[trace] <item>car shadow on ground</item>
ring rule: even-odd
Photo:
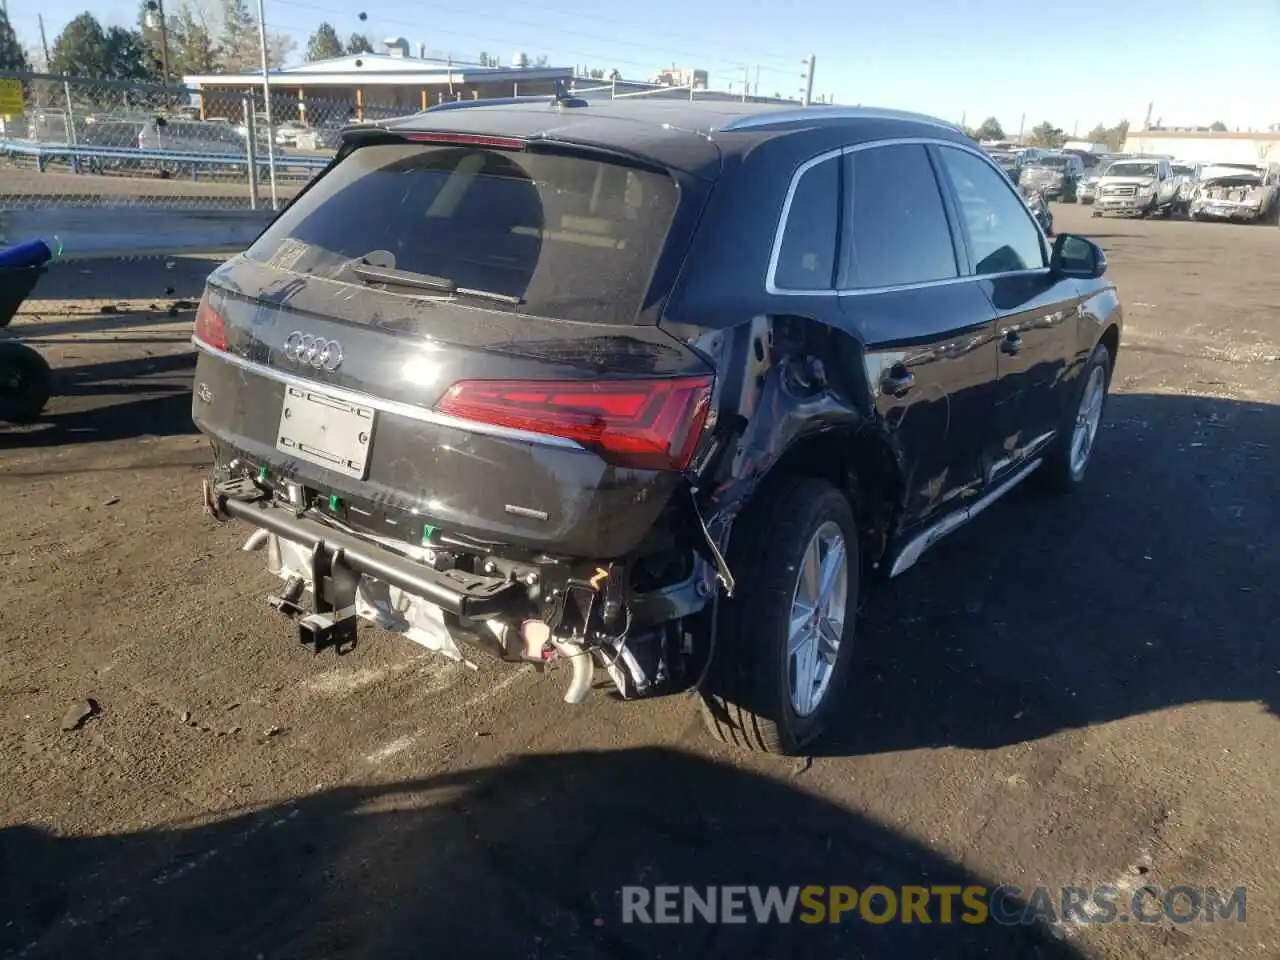
[[[1118,394],[1110,397],[1094,460],[1082,489],[1059,500],[1029,489],[1017,491],[936,547],[911,572],[869,590],[860,624],[847,710],[814,749],[821,755],[863,754],[936,746],[995,748],[1152,711],[1204,701],[1251,702],[1280,716],[1280,650],[1273,641],[1280,626],[1280,555],[1274,535],[1280,524],[1275,467],[1280,444],[1280,406],[1192,396]]]
[[[98,311],[82,315],[64,315],[67,319],[32,321],[31,317],[19,317],[6,332],[8,338],[20,340],[33,346],[48,345],[56,343],[75,344],[108,342],[125,343],[118,335],[127,335],[128,344],[145,343],[136,336],[142,328],[176,325],[190,325],[194,318],[194,300],[176,300],[177,308],[154,309],[105,313]],[[189,326],[185,333],[180,332],[156,335],[167,337],[175,336],[180,340],[190,340],[191,331]],[[83,336],[89,333],[100,335],[93,339]]]
[[[193,352],[184,352],[98,363],[59,367],[54,371],[53,404],[33,423],[0,428],[0,449],[35,448],[110,441],[143,436],[169,436],[192,435],[197,432],[191,417],[191,373],[197,361]],[[124,402],[111,402],[121,397]]]
[[[495,767],[382,786],[336,788],[211,824],[106,836],[58,838],[25,824],[0,830],[0,889],[10,922],[0,927],[0,948],[28,958],[85,955],[148,957],[442,957],[635,958],[915,957],[1074,958],[1083,955],[1043,925],[967,921],[959,894],[948,924],[934,899],[932,923],[868,923],[854,910],[838,924],[801,922],[779,923],[641,925],[623,922],[622,886],[797,885],[887,886],[997,886],[884,826],[779,781],[660,747],[637,750],[526,756]],[[998,912],[1005,920],[1028,916],[1012,901]],[[872,910],[887,911],[887,901],[874,899]]]

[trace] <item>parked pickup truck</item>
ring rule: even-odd
[[[1076,203],[1078,186],[1084,175],[1084,165],[1080,157],[1071,153],[1058,152],[1042,154],[1025,164],[1020,184],[1041,189],[1048,199]]]
[[[1161,212],[1168,216],[1177,198],[1179,179],[1174,175],[1170,161],[1162,158],[1130,158],[1111,162],[1097,181],[1092,214],[1096,217],[1106,214],[1146,217]]]

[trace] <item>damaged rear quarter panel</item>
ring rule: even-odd
[[[709,356],[717,372],[715,442],[719,448],[700,477],[710,527],[727,531],[727,522],[770,472],[813,442],[821,456],[805,458],[804,468],[837,481],[872,469],[883,535],[908,518],[906,490],[920,489],[919,513],[945,508],[977,478],[980,440],[958,462],[949,455],[977,423],[953,410],[957,396],[974,408],[990,401],[995,369],[991,306],[976,285],[963,282],[924,291],[906,290],[851,297],[822,291],[802,295],[770,293],[765,284],[772,248],[793,173],[806,160],[846,145],[847,132],[816,129],[778,143],[765,142],[730,163],[712,193],[700,235],[662,321],[663,329]],[[878,388],[882,374],[901,362],[916,372],[919,384],[906,399],[884,398]],[[880,131],[868,128],[866,140],[881,140]]]

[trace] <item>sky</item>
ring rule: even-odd
[[[1063,7],[1030,0],[814,0],[785,9],[777,0],[657,0],[593,7],[581,0],[446,0],[423,3],[393,0],[264,0],[268,30],[293,35],[301,58],[307,38],[321,20],[331,21],[342,37],[359,30],[378,40],[403,35],[412,46],[474,60],[482,50],[508,63],[517,51],[549,57],[553,65],[616,68],[627,78],[646,79],[657,69],[672,65],[709,70],[712,88],[740,90],[746,75],[762,94],[799,95],[804,57],[816,57],[814,93],[834,96],[836,102],[914,110],[973,126],[994,115],[1010,135],[1046,120],[1082,137],[1097,124],[1141,123],[1153,102],[1152,121],[1172,125],[1206,125],[1219,119],[1233,129],[1263,129],[1280,121],[1280,0],[1259,0],[1243,6],[1199,0],[1134,3],[1075,0]],[[138,4],[132,0],[2,0],[22,42],[35,49],[39,42],[37,15],[43,13],[50,44],[67,21],[87,9],[105,24],[136,24]]]

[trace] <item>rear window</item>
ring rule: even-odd
[[[579,321],[634,324],[672,220],[679,192],[668,176],[624,165],[574,156],[501,151],[468,146],[405,144],[380,144],[358,148],[280,216],[247,253],[249,257],[297,271],[360,283],[349,268],[363,257],[373,264],[450,280],[460,290],[482,291],[523,302],[458,295],[460,300],[483,307]]]

